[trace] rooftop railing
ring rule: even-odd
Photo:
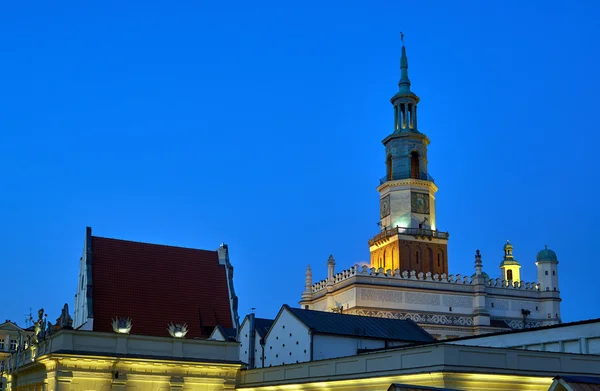
[[[422,236],[441,239],[449,239],[449,233],[430,229],[422,228],[415,228],[397,227],[387,229],[378,234],[369,241],[369,246],[376,242],[382,239],[399,234],[409,235],[416,236]]]
[[[426,180],[431,182],[435,182],[433,177],[426,173],[421,173],[417,176],[401,173],[403,174],[393,174],[390,179],[390,177],[386,175],[380,179],[380,185],[388,181],[400,180],[405,179],[415,179]]]

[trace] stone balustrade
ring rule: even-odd
[[[368,276],[380,278],[400,279],[404,280],[427,281],[452,284],[456,284],[475,285],[474,279],[468,276],[463,276],[460,274],[452,275],[427,273],[412,271],[404,271],[379,268],[370,268],[365,265],[361,266],[357,264],[347,269],[335,274],[333,280],[334,285],[340,283],[356,276]],[[497,288],[513,289],[518,290],[528,290],[535,291],[539,290],[537,282],[517,282],[504,280],[499,278],[493,279],[488,279],[487,276],[484,280],[486,286]],[[312,292],[315,293],[327,288],[328,282],[327,278],[312,285]]]

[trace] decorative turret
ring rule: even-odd
[[[561,321],[560,308],[561,299],[559,294],[558,271],[558,259],[556,253],[548,248],[547,244],[544,249],[537,254],[536,267],[540,294],[544,300],[541,309],[542,313],[545,313],[547,320],[547,324],[553,324]]]
[[[521,267],[518,261],[514,259],[513,252],[513,247],[511,243],[507,240],[504,246],[504,256],[503,260],[500,265],[502,273],[502,278],[505,280],[513,283],[521,281],[520,276],[520,269]]]
[[[474,304],[474,324],[477,326],[490,326],[490,315],[486,308],[486,298],[487,296],[485,288],[485,284],[487,283],[487,279],[484,275],[480,250],[476,250],[475,257],[475,274],[473,275],[472,282],[475,286],[474,289],[475,293]],[[475,332],[479,334],[479,329]]]
[[[537,254],[536,265],[537,269],[538,281],[541,291],[559,291],[558,280],[558,261],[556,253],[548,248],[547,244],[544,249]]]
[[[334,309],[335,305],[333,294],[335,278],[335,260],[332,255],[330,255],[327,262],[328,271],[327,286],[327,308]]]
[[[330,255],[327,262],[328,272],[328,285],[329,283],[333,284],[334,280],[335,270],[335,260],[332,255]]]
[[[303,293],[302,294],[302,301],[309,300],[313,299],[312,298],[312,271],[310,267],[310,265],[308,265],[305,274],[305,289]]]

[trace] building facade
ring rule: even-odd
[[[353,314],[414,320],[437,338],[452,338],[486,333],[556,324],[560,322],[560,296],[558,282],[558,260],[556,254],[547,247],[539,252],[536,262],[537,281],[527,283],[520,278],[521,265],[513,256],[513,246],[508,240],[504,246],[504,256],[500,264],[499,277],[494,278],[484,272],[481,254],[478,249],[475,258],[475,270],[462,274],[449,274],[448,253],[449,233],[439,230],[436,215],[435,193],[439,190],[428,170],[428,152],[429,138],[419,130],[417,109],[420,99],[411,89],[406,51],[403,45],[401,57],[401,75],[398,92],[391,99],[393,110],[393,130],[384,140],[386,173],[377,189],[380,194],[380,232],[368,241],[370,252],[370,265],[356,265],[341,271],[335,270],[335,259],[331,256],[327,261],[327,278],[313,284],[311,266],[306,270],[306,281],[300,304],[304,308],[325,311],[340,311]]]
[[[21,347],[27,344],[33,334],[32,330],[21,328],[15,323],[7,319],[4,323],[0,324],[0,373],[5,372],[5,360],[12,354],[17,351]],[[6,379],[2,376],[0,376],[0,391],[5,390],[6,384]]]
[[[202,391],[225,391],[234,389],[238,372],[241,367],[238,357],[237,343],[167,337],[159,337],[62,329],[37,342],[34,346],[12,355],[7,361],[6,379],[8,391],[46,391],[125,390]]]

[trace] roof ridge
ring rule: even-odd
[[[126,239],[112,238],[92,235],[92,238],[108,240],[131,243],[148,245],[155,246],[159,246],[169,248],[173,248],[190,250],[199,251],[212,252],[216,254],[217,250],[209,250],[197,248],[182,246],[177,246],[164,244],[147,242],[131,240]]]

